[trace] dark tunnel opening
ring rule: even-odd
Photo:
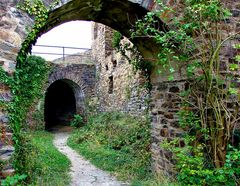
[[[50,85],[50,86],[47,90],[45,97],[45,114],[44,112],[45,120],[45,129],[48,130],[58,125],[69,125],[70,122],[76,112],[76,102],[73,90],[72,89],[67,83],[61,80],[59,80]]]

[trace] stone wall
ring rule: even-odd
[[[96,83],[95,76],[95,66],[92,64],[83,64],[78,63],[74,64],[60,64],[54,65],[53,70],[50,74],[49,77],[48,83],[48,87],[53,83],[58,80],[68,80],[73,82],[78,85],[81,89],[83,93],[85,98],[93,97],[95,94],[95,81]]]
[[[134,72],[133,68],[126,59],[126,58],[112,48],[112,39],[114,30],[113,30],[108,27],[98,23],[93,23],[93,41],[92,48],[93,58],[95,59],[97,68],[97,93],[100,103],[100,111],[119,111],[128,112],[132,114],[142,114],[148,109],[147,102],[149,96],[148,92],[144,87],[146,80],[144,76],[139,72]]]
[[[0,3],[0,65],[10,76],[14,72],[16,63],[16,57],[19,50],[21,46],[21,44],[27,33],[26,28],[31,25],[32,25],[33,21],[25,14],[16,9],[17,0],[1,0]],[[11,131],[8,126],[8,118],[5,109],[0,106],[0,160],[7,162],[9,161],[12,153],[14,149],[11,145],[12,143],[11,137],[12,135]],[[11,97],[10,89],[0,81],[0,101],[10,102]],[[0,170],[0,180],[2,176],[6,176],[13,173],[14,171],[7,163],[2,172]]]
[[[92,59],[92,50],[88,50],[84,52],[83,52],[70,55],[67,56],[63,58],[62,57],[54,60],[53,59],[52,63],[59,64],[91,64],[89,65],[94,64],[93,60]]]

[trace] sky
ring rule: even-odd
[[[72,21],[58,26],[54,28],[40,37],[38,39],[36,45],[40,45],[61,46],[68,47],[87,48],[91,48],[91,22],[85,21]],[[54,59],[62,57],[63,49],[63,48],[42,47],[34,46],[32,50],[32,54],[40,56],[48,60],[54,60]],[[65,54],[72,54],[84,51],[85,50],[74,49],[70,49],[64,48]],[[62,55],[51,55],[37,54],[34,52],[53,53],[58,53]]]

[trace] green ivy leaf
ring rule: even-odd
[[[172,75],[171,74],[168,78],[169,81],[173,81],[174,80],[174,76]]]
[[[235,58],[236,61],[239,62],[240,62],[240,55],[236,55]]]
[[[238,93],[238,89],[236,88],[229,88],[228,92],[232,95],[237,95]]]
[[[229,68],[231,71],[235,71],[239,69],[239,65],[237,64],[231,64],[230,63]]]

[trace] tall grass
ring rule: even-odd
[[[147,180],[152,177],[150,163],[151,158],[150,149],[150,125],[147,119],[140,117],[136,118],[126,114],[119,113],[113,112],[115,113],[104,113],[91,117],[85,126],[75,131],[68,140],[69,145],[98,167],[107,171],[118,177],[118,179],[131,181],[136,180]]]
[[[65,155],[61,154],[56,148],[53,144],[53,134],[44,131],[40,131],[38,132],[34,132],[32,135],[32,142],[33,150],[30,157],[28,157],[30,162],[34,163],[31,167],[29,174],[30,179],[30,183],[26,185],[48,186],[64,186],[69,185],[70,181],[70,177],[68,173],[70,170],[70,162]]]

